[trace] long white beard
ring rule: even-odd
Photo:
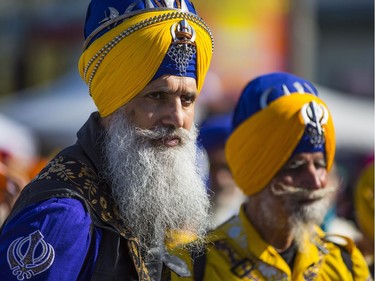
[[[205,233],[209,226],[209,201],[205,187],[203,177],[199,172],[196,159],[197,153],[195,142],[196,136],[196,129],[194,128],[189,132],[183,129],[175,129],[161,128],[153,130],[142,130],[131,125],[118,113],[112,119],[106,134],[104,146],[105,164],[106,168],[104,176],[110,180],[113,198],[118,206],[120,214],[124,222],[140,240],[142,251],[146,257],[152,248],[158,248],[163,246],[166,232],[172,230],[196,235],[197,240],[203,239]],[[174,147],[166,147],[156,146],[154,140],[171,134],[171,130],[181,138],[181,145]]]

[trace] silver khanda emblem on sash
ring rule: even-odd
[[[44,237],[41,232],[38,230],[25,237],[20,237],[13,241],[10,245],[7,252],[7,257],[9,265],[13,275],[17,277],[17,280],[23,280],[32,278],[32,277],[45,271],[52,265],[55,256],[55,252],[52,246],[43,240]]]
[[[196,45],[195,41],[196,37],[196,33],[193,27],[189,25],[189,23],[184,19],[177,23],[176,23],[171,26],[171,33],[173,41],[167,53],[170,58],[176,63],[176,65],[180,72],[180,76],[185,74],[190,62],[193,58],[196,53]]]
[[[301,108],[301,114],[305,124],[306,124],[307,130],[311,144],[318,146],[322,145],[325,141],[324,134],[324,128],[321,126],[327,123],[329,116],[327,108],[323,105],[319,104],[314,101],[306,104]]]

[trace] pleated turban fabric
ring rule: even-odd
[[[88,8],[85,26],[85,38],[84,49],[79,61],[79,71],[82,78],[86,83],[101,116],[104,117],[112,113],[135,97],[147,84],[164,74],[192,77],[196,79],[198,91],[200,91],[210,64],[213,48],[213,39],[211,31],[207,25],[197,14],[193,5],[187,0],[92,0]]]
[[[295,154],[305,152],[323,152],[327,162],[327,170],[331,169],[333,163],[335,151],[335,137],[333,121],[326,105],[318,96],[317,90],[310,82],[289,73],[279,72],[261,76],[251,81],[244,89],[235,109],[232,122],[232,132],[226,144],[226,155],[228,163],[235,181],[245,194],[252,195],[262,190],[272,179],[288,160]]]

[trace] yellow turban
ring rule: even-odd
[[[109,115],[128,102],[138,94],[153,78],[164,58],[172,42],[171,29],[172,25],[184,19],[192,26],[196,33],[197,64],[196,71],[198,92],[202,88],[205,76],[208,70],[212,55],[213,44],[210,31],[203,21],[196,15],[179,11],[166,9],[157,11],[141,13],[125,20],[95,40],[82,54],[79,61],[79,73],[89,87],[90,93],[102,117]]]
[[[355,209],[357,221],[361,229],[368,238],[374,239],[374,162],[365,168],[361,173],[355,190]]]
[[[304,105],[315,102],[319,105],[326,107],[325,103],[316,96],[309,94],[290,93],[275,100],[266,107],[248,118],[236,128],[228,140],[226,146],[226,155],[228,163],[235,181],[245,194],[250,195],[257,193],[265,187],[289,159],[304,133],[306,126],[301,111]],[[329,171],[333,163],[335,150],[335,143],[334,126],[331,116],[327,110],[328,116],[328,120],[322,127],[324,131],[325,141],[325,149],[327,164],[327,168]]]

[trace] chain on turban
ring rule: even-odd
[[[245,194],[250,195],[257,193],[265,187],[289,159],[293,155],[297,153],[319,151],[324,153],[327,161],[327,170],[330,170],[333,163],[335,151],[335,138],[333,121],[325,103],[317,95],[317,91],[311,83],[296,76],[286,73],[272,73],[257,78],[250,82],[245,88],[236,107],[233,118],[232,133],[226,144],[226,157],[235,181]]]
[[[86,18],[84,51],[79,60],[79,73],[88,86],[91,95],[102,117],[109,115],[128,102],[133,98],[151,81],[164,74],[194,77],[197,82],[197,90],[201,90],[211,60],[213,47],[213,39],[210,29],[201,18],[197,15],[193,5],[187,0],[121,0],[112,0],[106,1],[92,0],[89,7]]]

